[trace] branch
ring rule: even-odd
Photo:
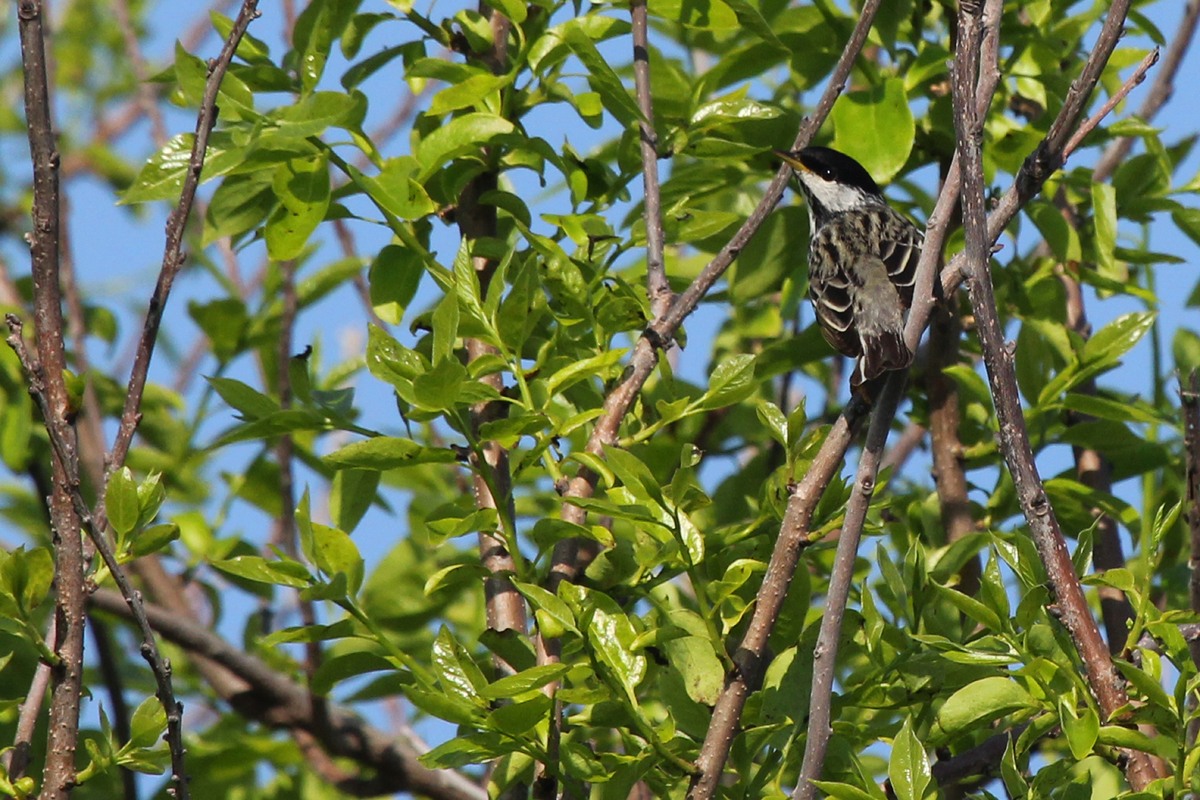
[[[237,48],[251,21],[258,17],[257,0],[243,0],[240,11],[218,57],[212,62],[197,120],[194,142],[178,205],[168,218],[164,255],[156,286],[150,300],[135,358],[118,430],[108,461],[105,479],[96,508],[95,519],[99,529],[104,529],[107,523],[105,496],[108,481],[113,472],[122,468],[141,418],[140,407],[161,321],[174,280],[185,259],[181,251],[183,236],[194,200],[205,158],[208,140],[216,120],[216,102],[220,85]]]
[[[102,528],[97,525],[79,487],[78,464],[76,460],[64,487],[66,509],[73,509],[77,527],[73,539],[80,548],[80,584],[81,604],[87,605],[82,585],[82,551],[78,528],[80,522],[105,563],[139,626],[142,636],[141,653],[150,666],[156,680],[156,694],[163,706],[167,722],[167,736],[172,764],[172,780],[177,799],[188,800],[187,778],[183,763],[184,749],[182,739],[182,705],[175,698],[171,682],[171,665],[160,653],[152,631],[146,619],[140,594],[126,576]],[[10,313],[6,318],[10,333],[7,342],[16,354],[25,372],[30,386],[29,390],[43,415],[57,473],[59,464],[66,464],[73,452],[74,441],[48,420],[53,420],[53,408],[48,387],[43,385],[22,338],[22,322]],[[54,786],[61,780],[63,797],[68,795],[74,776],[74,767],[72,759],[69,778],[61,778],[55,773],[56,784],[51,784],[51,777],[46,778],[47,786]],[[55,705],[58,685],[51,705],[52,743],[54,739]],[[58,575],[60,596],[63,591],[63,577]],[[83,609],[81,605],[78,624],[83,624]],[[76,723],[77,728],[79,697],[76,697]],[[82,645],[78,654],[82,660]]]
[[[654,116],[650,77],[647,11],[647,0],[632,0],[630,5],[633,44],[635,85],[638,105],[644,118],[640,123],[641,154],[644,190],[644,220],[647,246],[647,290],[653,316],[657,319],[665,312],[670,303],[672,296],[665,269],[663,231],[658,170],[658,138],[654,126]]]
[[[1162,67],[1137,114],[1144,120],[1149,123],[1173,94],[1175,78],[1191,45],[1200,15],[1200,0],[1191,0],[1186,6],[1175,35],[1169,46]],[[1093,172],[1093,181],[1103,181],[1111,176],[1128,155],[1134,142],[1134,137],[1121,137],[1109,144],[1103,153]]]
[[[1063,153],[1064,160],[1070,156],[1083,140],[1134,88],[1142,83],[1149,69],[1159,61],[1159,49],[1156,47],[1141,61],[1130,78],[1125,81],[1118,91],[1111,96],[1090,118],[1077,129],[1065,146]]]
[[[958,363],[961,326],[957,314],[946,308],[936,310],[930,325],[929,347],[930,357],[925,386],[928,397],[932,466],[946,544],[958,541],[974,531],[975,522],[972,516],[959,431],[960,411],[957,381],[945,374],[945,368]],[[973,597],[978,588],[981,568],[977,553],[959,571],[958,590]]]
[[[1186,471],[1186,519],[1190,533],[1189,568],[1190,572],[1189,587],[1190,608],[1193,612],[1200,611],[1200,375],[1195,369],[1189,375],[1187,389],[1181,388],[1181,401],[1185,433],[1184,444]],[[1200,729],[1200,721],[1190,720],[1188,726],[1187,744],[1194,744]],[[1200,668],[1200,640],[1190,639],[1189,648],[1194,663]]]
[[[982,159],[983,118],[970,101],[974,90],[980,30],[978,7],[964,2],[959,11],[959,43],[953,76],[955,124],[963,175],[962,202],[966,246],[964,253],[968,287],[998,418],[1000,445],[1015,485],[1017,495],[1067,627],[1083,660],[1088,681],[1106,719],[1114,715],[1129,701],[1084,596],[1055,516],[1038,475],[1020,405],[1011,351],[1006,348],[988,270],[991,242],[984,207],[984,177]],[[1036,165],[1031,175],[1013,185],[1019,194],[1031,193],[1041,169],[1056,169],[1062,162],[1072,117],[1078,119],[1107,60],[1093,57],[1085,65],[1082,77],[1073,84],[1061,114],[1053,123],[1046,138],[1026,163]],[[1112,53],[1128,7],[1126,0],[1117,0],[1110,10],[1095,51]],[[1150,761],[1139,751],[1126,751],[1126,777],[1137,792],[1155,778]]]
[[[14,782],[24,776],[29,763],[32,742],[40,712],[51,678],[51,666],[44,661],[38,661],[25,701],[20,707],[12,748],[0,755],[0,763],[6,767],[10,782]],[[57,640],[56,626],[57,616],[51,616],[47,628],[45,639],[52,642]]]
[[[1123,26],[1130,0],[1114,0],[1098,38],[1080,75],[1072,84],[1064,103],[1046,136],[1022,165],[1012,184],[987,216],[986,242],[993,245],[1023,207],[1040,191],[1046,180],[1060,168],[1065,160],[1063,153],[1070,131],[1077,126],[1095,86],[1123,31]],[[947,297],[965,279],[966,252],[959,252],[941,272],[941,284]],[[911,315],[906,340],[912,325]]]
[[[987,776],[994,773],[998,767],[1010,741],[1015,742],[1027,727],[1027,722],[1012,729],[992,736],[980,744],[953,757],[935,762],[931,767],[932,777],[940,788],[960,783],[967,779]]]
[[[328,705],[328,724],[322,724],[314,713],[308,689],[273,669],[260,659],[232,645],[204,625],[155,605],[147,604],[144,611],[154,629],[165,639],[192,653],[216,663],[236,675],[249,686],[246,690],[226,698],[243,716],[275,728],[299,728],[311,734],[333,755],[348,758],[377,771],[377,779],[362,796],[408,792],[441,800],[487,800],[485,791],[453,770],[429,770],[418,763],[419,749],[408,741],[388,736],[349,711],[334,704]],[[91,597],[91,607],[128,619],[132,612],[119,594],[107,589],[98,589]]]
[[[59,272],[60,244],[59,156],[51,120],[51,102],[40,0],[18,0],[17,9],[21,48],[26,118],[33,172],[31,259],[36,340],[41,363],[29,373],[31,392],[35,385],[44,401],[43,419],[50,438],[59,440],[63,447],[52,454],[52,491],[48,499],[55,564],[56,606],[56,634],[52,644],[59,661],[51,669],[53,679],[42,795],[43,800],[67,800],[74,782],[83,671],[85,609],[84,560],[79,521],[71,506],[70,489],[78,486],[78,468],[74,430],[68,418],[70,404],[63,374],[66,366]]]
[[[904,394],[906,370],[890,373],[872,416],[863,453],[859,462],[854,490],[847,506],[813,657],[813,676],[804,757],[792,799],[813,800],[817,791],[815,782],[821,778],[829,739],[832,733],[832,695],[841,628],[853,578],[859,543],[874,490],[877,471],[896,410]]]
[[[81,521],[112,574],[142,631],[142,652],[155,675],[157,694],[166,714],[175,796],[186,800],[188,793],[183,758],[181,705],[175,700],[170,678],[170,666],[160,654],[141,605],[141,597],[126,577],[104,534],[106,526],[102,495],[94,516],[80,493],[77,447],[73,428],[67,421],[68,399],[64,382],[63,324],[58,279],[58,233],[57,160],[50,124],[39,6],[36,0],[25,0],[19,7],[27,85],[27,111],[35,170],[35,236],[34,240],[35,310],[40,366],[33,362],[25,348],[20,320],[9,314],[9,342],[26,372],[32,394],[42,410],[54,457],[55,490],[50,509],[60,543],[56,549],[60,613],[59,638],[75,649],[63,655],[63,681],[56,686],[51,708],[51,738],[46,771],[47,797],[65,797],[74,775],[74,750],[77,733],[82,657],[83,593],[81,540],[78,533]],[[140,417],[139,408],[149,363],[170,284],[181,263],[179,252],[184,228],[199,179],[208,138],[215,119],[215,102],[219,83],[248,24],[257,14],[254,0],[246,0],[227,43],[211,72],[197,124],[196,140],[180,203],[168,224],[167,251],[139,349],[140,371],[136,363],[121,424],[101,495],[113,470],[121,468]],[[73,700],[60,696],[63,686],[72,686]]]

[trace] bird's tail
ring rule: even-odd
[[[862,354],[851,377],[851,390],[856,393],[862,384],[875,378],[886,371],[905,368],[912,362],[913,354],[905,342],[901,331],[886,330],[874,335],[863,335],[862,340]]]

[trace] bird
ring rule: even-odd
[[[859,393],[863,384],[889,370],[904,369],[914,357],[904,338],[905,315],[912,303],[916,269],[925,236],[911,221],[890,206],[876,182],[858,160],[828,147],[811,146],[795,151],[773,150],[774,154],[792,168],[809,210],[810,236],[808,260],[809,294],[824,338],[841,354],[859,359],[850,381],[851,392]]]

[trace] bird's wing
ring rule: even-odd
[[[916,278],[916,267],[919,260],[924,238],[923,234],[911,223],[893,211],[879,239],[880,257],[886,266],[889,279],[899,292],[905,308],[910,307]]]
[[[854,312],[850,277],[838,266],[834,266],[815,280],[810,278],[810,293],[824,337],[834,349],[853,358],[861,353],[859,337],[853,332],[854,320]]]

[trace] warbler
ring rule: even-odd
[[[914,357],[903,337],[906,312],[911,306],[917,266],[924,236],[916,226],[888,204],[876,182],[859,162],[841,152],[825,147],[812,146],[793,152],[775,150],[775,155],[792,167],[809,210],[810,234],[808,265],[810,298],[825,339],[844,356],[859,358],[850,383],[853,392],[885,371],[906,368]]]

